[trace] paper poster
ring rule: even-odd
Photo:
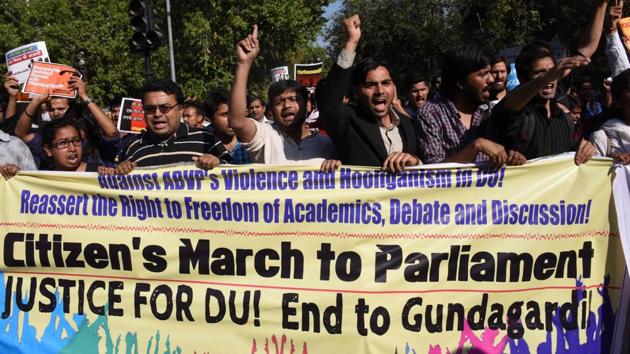
[[[144,118],[144,113],[141,99],[129,98],[123,98],[121,103],[118,120],[118,131],[137,134],[146,128],[146,124]]]
[[[280,66],[282,67],[278,67],[271,69],[271,74],[272,82],[275,82],[283,80],[288,80],[289,78],[289,70],[288,66]]]
[[[42,41],[29,44],[8,51],[5,55],[8,70],[15,76],[20,84],[24,84],[27,80],[31,69],[31,65],[33,61],[45,62],[49,63],[50,61],[45,42]]]
[[[76,98],[76,90],[69,87],[69,80],[73,77],[80,77],[82,76],[78,70],[66,65],[53,63],[33,62],[31,70],[26,83],[23,88],[23,93],[36,94],[48,94],[52,96],[72,98]]]
[[[315,88],[321,78],[323,70],[323,62],[318,63],[308,64],[295,64],[294,68],[295,72],[295,80],[308,89],[312,92]]]

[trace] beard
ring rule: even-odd
[[[489,95],[484,95],[484,91],[485,92],[489,93],[489,88],[487,87],[482,90],[483,91],[478,91],[471,87],[472,86],[465,85],[464,89],[464,93],[468,101],[477,105],[487,104],[489,101]]]
[[[506,89],[506,81],[501,81],[503,82],[495,82],[491,87],[491,91],[496,94]]]

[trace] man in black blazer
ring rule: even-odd
[[[345,20],[346,44],[326,79],[321,81],[316,92],[320,114],[327,132],[335,144],[343,164],[370,166],[381,166],[385,170],[396,172],[402,171],[407,166],[415,166],[421,164],[418,155],[416,132],[414,122],[403,113],[395,110],[391,105],[396,96],[396,90],[389,67],[386,63],[372,58],[365,59],[353,70],[351,69],[356,53],[357,45],[361,36],[360,18],[356,15]],[[351,83],[357,101],[356,105],[344,105],[344,96]]]

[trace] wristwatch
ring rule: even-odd
[[[93,102],[91,98],[88,97],[85,101],[84,99],[84,103],[86,106]]]

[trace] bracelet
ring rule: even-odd
[[[84,103],[86,106],[93,102],[91,98],[88,97],[85,101],[84,99]]]
[[[32,119],[34,118],[34,115],[28,113],[27,109],[25,109],[23,113],[28,117]]]

